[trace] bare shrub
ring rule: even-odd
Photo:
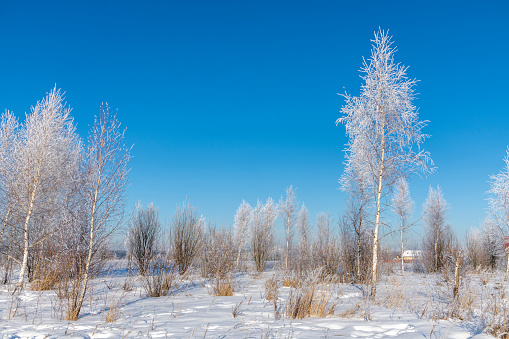
[[[151,204],[145,208],[140,204],[138,204],[132,214],[129,224],[128,232],[125,243],[129,261],[132,262],[138,267],[140,275],[146,275],[149,264],[155,254],[155,249],[156,243],[161,234],[161,229],[159,219],[159,211]]]
[[[158,257],[155,257],[149,262],[146,275],[142,279],[144,289],[148,297],[158,297],[171,295],[177,286],[176,268],[169,260],[165,254]]]
[[[341,258],[340,257],[340,246],[338,237],[332,234],[331,229],[332,218],[327,214],[320,212],[317,217],[317,226],[318,234],[312,246],[313,267],[316,269],[320,268],[321,275],[321,279],[324,279],[329,276],[337,274]]]
[[[201,268],[202,276],[210,278],[214,276],[214,283],[213,294],[217,296],[232,296],[234,291],[234,283],[231,272],[233,271],[236,247],[233,241],[233,235],[230,229],[217,230],[215,225],[209,225],[208,231],[203,239]]]
[[[346,213],[341,217],[339,222],[340,234],[339,254],[341,264],[339,268],[340,279],[344,282],[368,283],[371,278],[372,256],[372,250],[373,246],[372,235],[365,225],[359,228],[359,222],[365,223],[364,217],[360,221],[358,215],[358,210],[350,206]]]
[[[200,267],[202,276],[206,278],[216,277],[218,274],[222,279],[230,272],[232,272],[235,258],[235,251],[236,249],[231,230],[227,229],[217,230],[216,225],[209,225],[208,229],[203,238],[201,254],[201,263]]]
[[[189,269],[200,249],[203,233],[203,218],[198,217],[198,213],[197,210],[184,202],[181,207],[178,207],[173,219],[171,226],[171,254],[177,266],[179,274],[182,275]]]
[[[268,198],[264,206],[259,200],[253,211],[252,240],[252,253],[257,272],[263,272],[266,262],[269,258],[272,250],[274,240],[273,231],[274,226],[277,216],[277,208],[271,198]]]

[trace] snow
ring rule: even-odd
[[[277,306],[283,310],[280,319],[275,319],[273,302],[264,299],[265,281],[278,272],[270,271],[257,276],[252,273],[238,273],[235,277],[235,295],[230,297],[218,297],[210,294],[213,282],[202,278],[195,272],[179,283],[177,291],[171,296],[152,298],[146,297],[140,277],[128,275],[125,261],[117,260],[111,262],[111,273],[91,281],[91,288],[78,322],[62,320],[66,302],[58,299],[55,291],[31,291],[27,288],[17,295],[12,294],[13,285],[1,286],[0,291],[0,338],[57,338],[65,336],[72,338],[127,338],[136,337],[169,338],[205,337],[210,338],[316,338],[320,337],[373,338],[485,338],[492,337],[481,333],[482,308],[465,309],[461,316],[456,318],[442,317],[447,314],[449,285],[442,275],[428,275],[406,272],[404,277],[397,272],[381,278],[376,301],[371,301],[362,296],[367,288],[360,285],[335,283],[330,286],[332,300],[338,300],[334,315],[324,318],[313,317],[302,319],[289,319],[284,313],[285,302],[292,288],[280,286]],[[509,286],[498,276],[484,273],[469,280],[465,279],[464,290],[476,295],[474,306],[478,302],[487,304],[495,291]],[[119,308],[118,320],[106,323],[106,316],[111,306],[117,304]],[[133,284],[132,290],[126,292],[122,287],[127,280]],[[9,313],[17,307],[15,316],[9,319]],[[233,310],[236,306],[240,310],[235,318]],[[498,300],[501,307],[507,300]]]

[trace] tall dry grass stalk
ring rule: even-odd
[[[301,319],[312,316],[321,317],[325,317],[334,314],[338,300],[333,300],[333,292],[330,285],[324,289],[320,289],[319,279],[323,274],[322,270],[316,270],[311,273],[309,277],[305,280],[295,289],[291,289],[286,305],[286,314],[289,318],[296,319]]]
[[[279,289],[279,282],[275,275],[265,281],[265,289],[264,298],[269,301],[277,300],[278,299]]]

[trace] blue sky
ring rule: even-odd
[[[0,3],[0,109],[9,109],[21,116],[56,84],[65,91],[81,135],[85,136],[101,103],[106,101],[119,110],[119,119],[128,128],[127,141],[134,144],[129,199],[131,206],[138,201],[157,204],[164,222],[169,220],[177,205],[186,198],[210,220],[223,225],[231,225],[236,208],[244,198],[252,204],[271,196],[277,200],[287,186],[293,185],[313,216],[323,210],[337,216],[344,206],[346,195],[338,190],[337,180],[342,175],[343,147],[346,142],[344,126],[334,126],[344,101],[337,92],[359,93],[361,82],[358,71],[364,56],[369,58],[371,37],[378,28],[389,29],[398,48],[395,60],[410,66],[408,76],[419,79],[417,104],[421,119],[431,121],[425,131],[433,136],[424,144],[438,167],[436,174],[423,178],[413,177],[410,187],[416,206],[416,215],[420,213],[429,186],[440,185],[451,207],[448,219],[461,238],[470,226],[478,226],[485,214],[489,175],[502,169],[508,143],[509,111],[508,105],[509,7],[506,1],[460,2],[367,1],[279,2],[269,1],[61,2],[11,2]]]

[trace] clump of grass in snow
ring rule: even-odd
[[[332,291],[330,287],[324,290],[320,290],[318,282],[321,275],[321,270],[316,270],[304,281],[295,289],[291,291],[287,300],[286,311],[287,316],[293,319],[301,319],[312,316],[324,317],[335,314],[334,313],[337,302],[332,300]]]

